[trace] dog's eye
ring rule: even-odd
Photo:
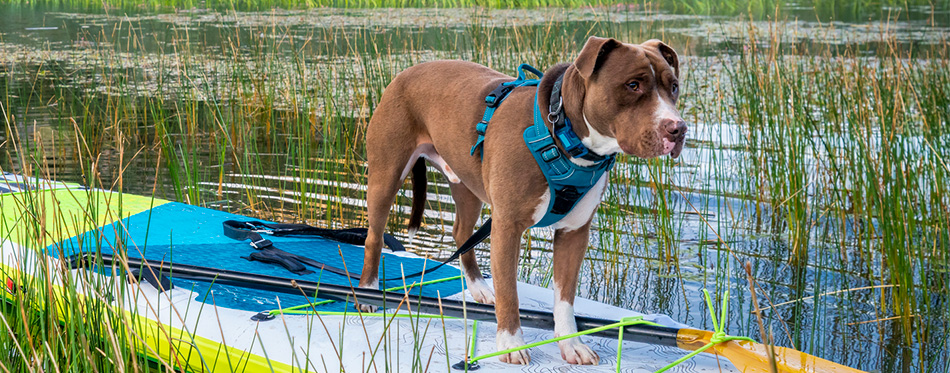
[[[673,82],[672,85],[672,93],[676,94],[678,91],[678,84],[677,82]]]
[[[633,82],[627,83],[627,85],[630,89],[634,91],[638,91],[640,86],[639,83],[640,82],[634,81]]]

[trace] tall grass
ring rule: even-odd
[[[764,50],[754,46],[741,54],[731,75],[738,119],[748,139],[748,162],[756,204],[765,204],[766,230],[786,236],[790,247],[785,262],[800,269],[810,261],[825,265],[827,255],[871,284],[890,284],[894,289],[882,295],[879,318],[891,320],[905,344],[921,343],[920,357],[941,354],[942,347],[931,347],[933,333],[941,334],[947,325],[939,320],[945,312],[937,299],[946,296],[948,277],[932,271],[946,266],[950,197],[948,193],[947,134],[946,87],[930,84],[948,79],[947,45],[925,52],[902,48],[895,40],[884,40],[887,46],[870,56],[859,47],[842,51],[829,48],[808,51],[813,57],[788,57],[805,54],[801,46],[785,44],[777,32]],[[796,288],[807,289],[808,276],[795,276]],[[800,331],[793,338],[798,345],[808,332]],[[907,350],[901,350],[896,361],[910,359]],[[921,366],[927,371],[940,369],[939,364]]]
[[[79,215],[59,209],[60,202],[70,203],[70,193],[57,194],[58,199],[41,190],[30,189],[3,197],[4,209],[0,221],[0,242],[4,242],[4,257],[0,260],[4,290],[0,304],[0,347],[4,352],[4,358],[0,360],[0,369],[10,372],[69,371],[103,372],[108,371],[148,371],[154,366],[168,363],[150,361],[135,351],[136,342],[125,311],[112,306],[112,300],[126,297],[122,277],[88,276],[75,276],[66,269],[64,261],[44,254],[48,249],[55,251],[56,237],[66,237],[92,230],[122,214],[121,196],[106,192],[90,192],[87,198],[80,200],[82,210]],[[25,184],[33,188],[59,187],[59,184],[48,184],[38,179],[55,177],[50,172],[56,168],[44,162],[50,156],[41,144],[18,143],[15,137],[6,137],[2,145],[13,149],[19,173],[26,178]],[[11,114],[3,124],[8,133],[14,131]],[[99,206],[102,199],[111,201],[106,209]],[[11,101],[7,100],[0,107],[6,109]],[[18,248],[9,242],[15,236]],[[85,166],[94,169],[94,164],[86,162]]]

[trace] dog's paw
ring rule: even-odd
[[[558,343],[562,358],[570,364],[589,365],[599,365],[600,358],[598,354],[594,352],[591,348],[579,340],[579,338],[575,337],[560,341]]]
[[[526,350],[521,350],[498,356],[501,362],[512,364],[525,365],[530,364],[530,357]]]
[[[513,335],[503,331],[499,330],[496,336],[496,345],[497,351],[501,351],[513,348],[524,346],[525,343],[520,329]],[[504,354],[499,356],[499,360],[503,362],[513,364],[528,365],[530,362],[530,357],[526,349],[524,349]]]
[[[479,278],[478,280],[474,281],[470,281],[468,284],[468,289],[473,298],[479,303],[486,304],[495,304],[495,299],[493,291],[488,285],[484,279]]]
[[[360,304],[356,298],[357,301],[354,304],[355,308],[358,312],[365,313],[373,313],[377,312],[379,308],[377,306],[366,304]],[[378,290],[379,284],[378,279],[364,285],[361,280],[359,288],[375,290]]]
[[[375,313],[378,311],[378,307],[373,305],[364,304],[360,304],[356,303],[358,304],[354,304],[356,310],[361,313]]]

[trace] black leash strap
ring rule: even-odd
[[[304,232],[308,230],[297,227],[293,228],[270,228],[267,224],[256,221],[243,222],[228,220],[223,223],[224,233],[227,237],[241,241],[250,240],[250,246],[259,251],[242,258],[249,260],[281,265],[294,274],[301,275],[313,273],[304,266],[307,265],[347,277],[358,279],[359,275],[352,275],[346,270],[332,266],[295,254],[281,250],[273,246],[273,242],[263,237],[260,233],[268,233],[276,235],[288,235],[292,234],[303,235],[307,234],[289,232]],[[327,235],[328,239],[341,236]],[[314,233],[308,235],[323,235]],[[282,232],[276,234],[272,231]],[[310,227],[315,230],[319,228]],[[348,241],[338,240],[344,242]]]
[[[354,279],[360,279],[360,274],[352,274],[343,269],[328,265],[307,257],[287,252],[274,247],[273,242],[263,237],[261,233],[277,236],[318,236],[346,243],[364,246],[367,233],[366,228],[356,228],[336,230],[319,228],[301,224],[272,224],[255,221],[242,221],[228,220],[223,223],[224,235],[230,238],[241,241],[250,240],[250,246],[257,250],[246,257],[241,257],[248,260],[280,265],[295,274],[302,275],[314,273],[305,267],[309,266]],[[387,281],[399,280],[404,278],[421,276],[436,270],[458,258],[471,250],[490,235],[491,227],[490,217],[469,239],[446,260],[434,267],[411,274],[382,280]],[[384,244],[394,251],[405,251],[404,246],[394,237],[388,234],[384,234]]]
[[[472,250],[476,246],[490,236],[491,228],[491,218],[488,218],[482,226],[459,247],[451,256],[433,269],[435,269],[445,265],[457,259],[462,255]]]
[[[241,221],[229,220],[224,222],[224,233],[227,237],[238,240],[251,239],[252,245],[259,240],[268,241],[262,245],[269,244],[269,240],[264,239],[259,233],[264,233],[276,236],[319,236],[337,241],[361,246],[365,245],[365,241],[367,234],[367,228],[331,229],[319,228],[304,224],[279,224],[265,223],[258,221]],[[385,245],[394,251],[405,251],[404,246],[394,237],[388,234],[384,234],[383,239]]]

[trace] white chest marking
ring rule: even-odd
[[[544,216],[548,210],[549,205],[551,197],[550,189],[546,188],[542,196],[541,196],[539,204],[536,207],[532,215],[533,223],[536,224],[541,221]]]
[[[595,211],[601,200],[606,185],[608,173],[604,173],[594,186],[578,201],[568,214],[550,227],[556,229],[566,229],[570,231],[585,225]],[[547,213],[551,197],[550,189],[546,189],[532,215],[532,219],[536,225],[544,216]]]
[[[616,138],[610,137],[602,134],[592,127],[592,126],[586,117],[586,112],[583,117],[589,133],[589,136],[582,139],[581,141],[589,150],[601,155],[607,155],[621,152],[621,149]]]

